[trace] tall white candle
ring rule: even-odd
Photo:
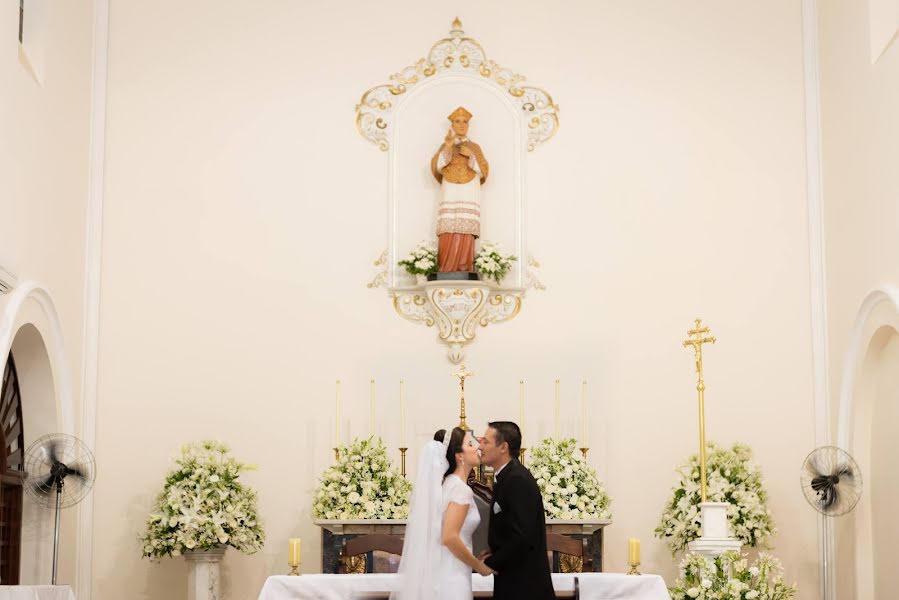
[[[587,380],[582,380],[582,413],[581,417],[582,421],[581,436],[581,447],[586,448],[587,447]]]
[[[560,381],[558,378],[555,382],[555,439],[560,439]]]
[[[375,429],[375,380],[371,378],[370,385],[370,436],[374,437]]]
[[[406,447],[405,436],[405,399],[404,382],[402,379],[400,382],[400,421],[401,437],[400,447]]]
[[[524,423],[525,419],[524,404],[524,381],[520,379],[519,384],[519,427],[523,441],[524,438]]]
[[[335,448],[339,448],[341,439],[341,380],[336,380],[336,404],[335,427]]]

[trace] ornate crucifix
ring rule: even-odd
[[[474,375],[472,372],[467,372],[464,364],[462,364],[459,371],[454,373],[453,376],[459,378],[460,388],[460,424],[457,426],[464,430],[470,429],[466,423],[465,400],[465,379]]]
[[[688,332],[689,338],[682,343],[684,347],[692,346],[695,354],[695,361],[698,380],[697,386],[699,405],[700,460],[701,492],[701,502],[707,502],[707,481],[706,458],[705,426],[704,411],[704,393],[705,387],[703,375],[702,354],[702,345],[706,343],[716,343],[716,337],[706,335],[711,331],[708,326],[703,327],[698,317],[695,321],[695,327]]]

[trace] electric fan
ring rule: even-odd
[[[862,478],[858,464],[846,451],[834,446],[822,446],[812,451],[805,459],[800,474],[800,481],[803,494],[810,505],[823,515],[824,535],[824,543],[822,547],[822,560],[824,576],[823,588],[825,600],[830,596],[828,583],[829,572],[827,547],[830,542],[830,518],[845,515],[855,507],[860,498],[862,490]]]
[[[52,570],[52,584],[56,586],[60,522],[60,511],[78,503],[91,491],[95,476],[95,461],[91,452],[83,442],[73,436],[65,434],[49,434],[38,439],[27,448],[25,467],[27,475],[23,486],[36,503],[46,508],[55,508],[54,544]]]

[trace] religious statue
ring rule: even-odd
[[[469,124],[472,114],[463,107],[459,107],[447,117],[452,124],[441,146],[431,160],[431,172],[442,188],[437,221],[438,251],[438,272],[474,272],[474,242],[480,235],[480,204],[481,186],[487,179],[489,166],[480,147],[467,137]]]

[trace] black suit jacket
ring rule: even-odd
[[[492,553],[484,562],[498,574],[494,577],[494,600],[549,600],[555,598],[550,572],[546,544],[545,514],[541,495],[536,482],[531,473],[516,460],[512,460],[500,472],[495,483],[488,532],[488,543]]]

